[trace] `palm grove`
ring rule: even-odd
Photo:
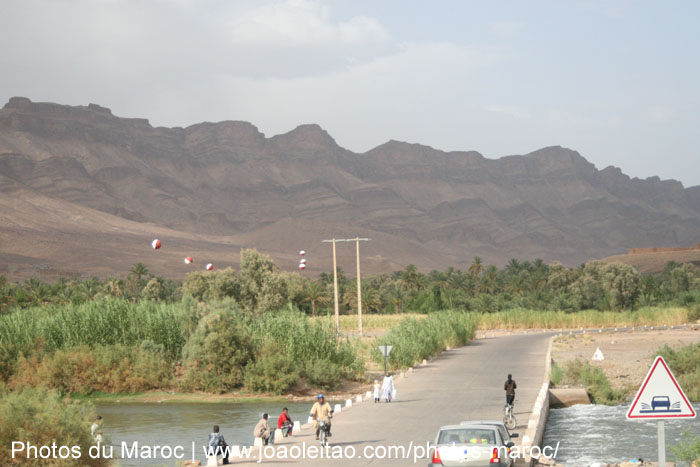
[[[700,315],[700,269],[692,264],[670,264],[659,274],[639,274],[634,267],[618,263],[593,262],[574,268],[513,259],[502,269],[475,258],[467,272],[452,268],[425,274],[412,265],[390,274],[365,278],[361,285],[364,312],[371,314],[407,315],[377,339],[337,334],[331,318],[332,274],[324,273],[314,280],[280,270],[270,257],[255,250],[242,250],[240,269],[190,273],[182,283],[151,275],[145,264],[135,264],[126,278],[60,280],[49,284],[36,279],[14,284],[0,277],[0,443],[5,446],[25,432],[34,438],[71,439],[89,445],[90,404],[67,400],[63,396],[96,393],[131,393],[158,389],[219,393],[235,391],[276,394],[305,389],[332,389],[344,380],[365,380],[368,360],[382,361],[375,344],[394,345],[389,364],[393,368],[408,367],[447,348],[466,344],[478,327],[509,325],[564,326],[589,322],[602,314],[608,319],[686,322]],[[356,283],[339,271],[339,291],[342,313],[356,313]],[[48,434],[34,420],[38,418],[67,420]],[[0,462],[9,463],[5,451],[0,449]]]

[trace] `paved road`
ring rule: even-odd
[[[508,373],[512,373],[517,385],[515,408],[518,425],[515,431],[522,435],[543,380],[545,359],[548,341],[552,333],[538,333],[479,339],[462,348],[450,350],[396,382],[398,397],[395,402],[376,404],[367,400],[334,417],[331,446],[354,447],[359,457],[367,445],[373,448],[391,445],[423,445],[433,441],[440,426],[470,419],[501,419],[505,399],[503,384]],[[267,465],[295,464],[299,465],[376,466],[414,465],[413,459],[378,459],[356,458],[340,460],[262,460]],[[306,428],[292,438],[278,440],[277,447],[303,444],[316,446],[315,435]],[[415,465],[427,465],[428,459],[421,459]]]

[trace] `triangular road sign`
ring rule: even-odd
[[[392,350],[393,346],[389,345],[380,345],[379,348],[381,352],[384,357],[388,357]]]
[[[686,418],[696,418],[696,413],[664,360],[661,356],[657,356],[631,405],[627,414],[627,419],[663,419]]]
[[[592,358],[592,360],[597,361],[602,361],[604,360],[604,356],[602,352],[598,346]]]

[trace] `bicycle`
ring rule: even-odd
[[[506,427],[510,430],[514,429],[517,425],[517,421],[515,416],[513,412],[513,405],[507,403],[504,407],[503,422]]]

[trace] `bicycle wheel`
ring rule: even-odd
[[[517,425],[517,421],[515,416],[510,412],[504,421],[506,427],[510,430],[514,429]]]

